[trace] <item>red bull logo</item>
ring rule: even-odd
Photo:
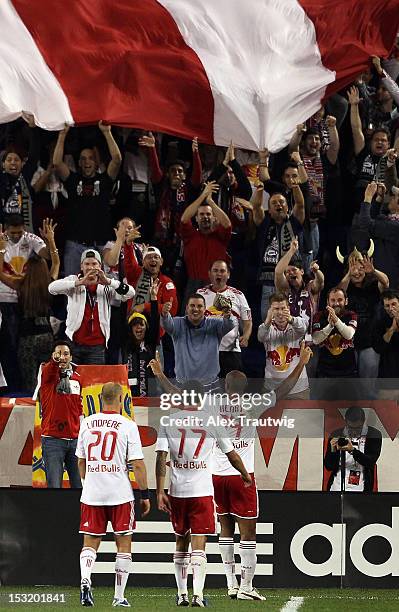
[[[286,344],[281,346],[277,347],[273,350],[267,352],[267,358],[271,360],[272,364],[277,371],[286,371],[296,355],[299,357],[300,351],[300,347],[288,347]]]

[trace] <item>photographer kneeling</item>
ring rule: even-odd
[[[327,485],[327,490],[334,491],[369,492],[373,491],[374,477],[374,467],[381,453],[382,436],[380,431],[375,428],[365,424],[365,413],[363,409],[357,406],[351,406],[345,411],[345,427],[334,431],[329,438],[324,463],[325,468],[331,472]]]

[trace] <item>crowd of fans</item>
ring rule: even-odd
[[[297,364],[303,339],[312,346],[314,357],[289,396],[302,399],[310,396],[313,378],[354,378],[386,380],[379,392],[394,397],[399,370],[399,187],[398,175],[399,125],[399,47],[388,60],[370,59],[370,67],[346,90],[333,95],[308,122],[297,126],[288,146],[278,153],[244,151],[231,145],[226,149],[160,134],[114,126],[66,127],[57,134],[39,129],[30,115],[0,127],[2,170],[0,177],[0,382],[3,394],[34,391],[39,364],[50,357],[53,337],[69,340],[76,364],[127,363],[133,395],[149,394],[150,363],[158,350],[167,374],[181,383],[191,377],[211,386],[232,370],[241,370],[253,378],[265,378],[269,388],[276,388]]]

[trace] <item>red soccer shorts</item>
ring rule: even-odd
[[[240,475],[226,475],[228,476],[213,475],[214,495],[216,506],[216,511],[218,515],[230,514],[240,518],[258,518],[258,497],[255,479],[253,474],[251,474],[253,484],[249,487],[245,487],[244,483]]]
[[[213,496],[184,498],[169,496],[171,507],[171,520],[175,534],[180,536],[184,536],[189,532],[193,535],[212,535],[216,534],[216,523],[215,508]]]
[[[92,506],[81,503],[81,515],[80,528],[79,532],[87,535],[100,536],[105,535],[108,521],[111,521],[114,534],[131,534],[135,528],[134,501],[130,501],[119,505],[109,506]]]

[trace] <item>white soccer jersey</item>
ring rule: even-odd
[[[6,242],[4,258],[4,271],[9,274],[18,275],[23,273],[25,265],[32,253],[38,254],[46,245],[44,241],[33,233],[25,232],[16,244],[10,240]],[[0,302],[18,303],[18,296],[15,290],[0,282]]]
[[[106,506],[117,505],[130,501],[134,498],[127,468],[127,462],[132,460],[143,459],[142,447],[136,423],[117,413],[111,412],[104,412],[91,415],[82,421],[78,438],[76,454],[79,458],[86,459],[86,474],[80,502],[93,506],[102,505]]]
[[[234,450],[234,446],[228,437],[224,435],[216,420],[217,416],[209,412],[187,410],[168,414],[162,417],[155,451],[165,451],[170,453],[170,481],[169,492],[172,496],[184,498],[189,497],[201,497],[213,495],[212,470],[211,458],[217,441],[222,453],[226,453]]]
[[[245,467],[249,473],[254,473],[255,463],[255,440],[257,433],[257,420],[267,409],[272,408],[275,404],[276,400],[274,391],[268,395],[268,400],[261,406],[244,407],[236,402],[224,402],[220,405],[219,410],[220,415],[226,422],[225,428],[228,436],[232,443],[236,452],[240,455]],[[226,456],[221,450],[217,442],[215,448],[212,463],[212,471],[214,475],[224,476],[240,474],[232,465],[231,465]]]
[[[234,328],[222,338],[219,349],[221,351],[225,351],[242,352],[239,343],[240,334],[239,325],[240,320],[246,321],[251,320],[251,311],[244,294],[240,291],[232,287],[228,286],[224,290],[219,293],[232,301],[232,315],[234,324]],[[221,318],[224,314],[214,306],[214,301],[217,294],[209,285],[196,291],[205,298],[206,316],[215,316]]]

